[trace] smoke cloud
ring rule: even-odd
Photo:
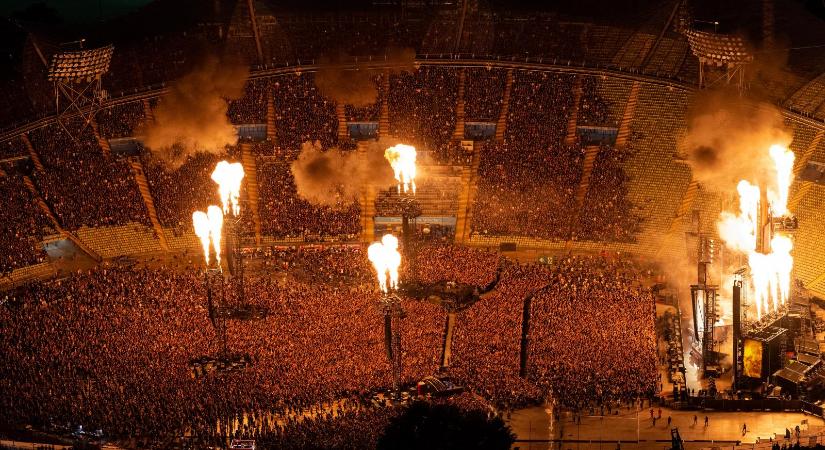
[[[343,152],[336,148],[323,151],[319,142],[305,142],[297,159],[292,163],[291,168],[299,196],[316,205],[335,207],[342,207],[348,205],[357,198],[363,185],[372,184],[381,188],[396,185],[392,170],[383,155],[384,149],[396,144],[387,139],[377,141],[369,145],[365,158],[361,159],[353,151]]]
[[[226,145],[233,145],[237,140],[237,132],[227,116],[228,105],[226,99],[237,99],[243,95],[243,88],[248,75],[248,67],[239,63],[221,60],[213,55],[205,59],[191,72],[176,81],[154,111],[155,121],[146,125],[142,133],[145,137],[144,142],[156,156],[172,167],[179,167],[189,155],[200,152],[222,153]]]
[[[688,116],[688,131],[682,142],[686,158],[691,166],[694,178],[711,190],[731,192],[742,178],[775,188],[775,178],[774,165],[767,150],[774,144],[789,145],[792,139],[792,133],[784,124],[780,110],[769,104],[743,101],[735,91],[724,90],[714,92],[706,91],[698,94]]]
[[[334,56],[324,56],[319,59],[320,67],[315,76],[315,84],[323,95],[334,100],[338,103],[347,104],[357,107],[362,107],[374,104],[377,100],[378,91],[373,79],[381,71],[362,68],[342,68],[341,63],[349,63],[352,59],[343,52]],[[414,70],[415,51],[409,48],[388,50],[386,56],[388,61],[393,63],[393,70]]]

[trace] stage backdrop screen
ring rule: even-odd
[[[755,378],[761,378],[762,364],[763,344],[757,340],[749,339],[745,339],[744,344],[743,371],[744,376]]]

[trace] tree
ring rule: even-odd
[[[468,448],[484,450],[508,450],[515,440],[515,436],[507,425],[498,417],[489,418],[483,410],[464,411],[452,405],[433,404],[425,402],[415,402],[401,415],[391,420],[378,441],[377,449],[382,450],[428,449],[437,450],[466,449]]]

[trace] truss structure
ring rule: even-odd
[[[106,93],[102,88],[101,79],[102,75],[108,72],[113,53],[114,47],[111,45],[95,49],[57,53],[53,56],[48,69],[48,80],[53,83],[57,118],[59,123],[70,136],[76,138],[65,125],[64,121],[67,115],[79,115],[83,122],[83,129],[90,124],[93,117],[101,108],[106,98]]]
[[[699,84],[700,88],[710,87],[719,83],[731,84],[735,82],[741,93],[745,88],[745,69],[753,60],[753,56],[744,39],[740,36],[688,29],[685,33],[692,52],[699,60]]]

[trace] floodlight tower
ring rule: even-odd
[[[727,84],[735,83],[741,94],[745,89],[745,70],[754,58],[744,39],[739,36],[699,30],[691,28],[684,31],[692,52],[699,60],[699,88],[710,87],[719,82],[723,81]],[[724,73],[712,77],[708,71],[715,67],[723,69]]]
[[[66,127],[62,120],[68,115],[78,115],[83,119],[84,127],[90,124],[96,113],[101,109],[108,94],[102,88],[101,77],[109,70],[114,48],[111,44],[97,49],[62,52],[54,54],[49,65],[47,75],[48,80],[54,84],[55,105],[58,122],[71,137],[76,138]]]

